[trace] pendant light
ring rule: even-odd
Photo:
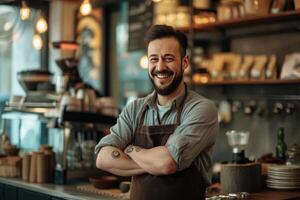
[[[92,8],[91,4],[89,0],[83,0],[82,4],[80,6],[80,13],[84,16],[89,15],[91,13],[92,9]]]
[[[143,55],[140,59],[139,63],[141,68],[143,69],[147,69],[148,67],[148,59],[147,55]]]
[[[40,35],[39,34],[35,34],[33,37],[33,41],[32,42],[33,46],[36,50],[40,50],[41,49],[43,45],[43,41]]]
[[[46,21],[44,17],[40,16],[40,17],[37,22],[36,25],[36,29],[38,33],[45,33],[47,31],[48,27],[47,21]]]
[[[29,19],[30,15],[30,9],[27,5],[25,0],[22,0],[22,4],[20,10],[20,16],[21,20],[25,21],[25,20]]]

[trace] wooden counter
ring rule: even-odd
[[[90,193],[81,192],[76,189],[76,185],[65,185],[43,184],[34,184],[25,182],[20,179],[4,178],[0,177],[0,184],[2,184],[22,189],[36,193],[40,193],[44,195],[48,195],[50,200],[116,200],[120,198],[114,198],[101,195],[98,195]],[[300,191],[296,190],[269,190],[268,190],[257,193],[251,193],[250,196],[245,200],[300,200]],[[24,197],[24,199],[28,200],[33,198]],[[39,198],[44,200],[46,198]],[[0,199],[2,199],[0,193]],[[13,200],[11,197],[9,200]],[[34,198],[36,200],[40,199]],[[1,187],[0,190],[1,193]]]
[[[298,190],[267,190],[269,191],[264,191],[257,193],[255,193],[251,194],[249,200],[300,200],[300,191]]]
[[[300,200],[300,190],[282,190],[272,189],[264,187],[261,192],[254,193],[250,193],[250,196],[245,200]],[[208,197],[216,196],[221,193],[218,191],[221,191],[221,187],[220,183],[215,183],[209,187],[209,191],[211,191],[212,192],[208,194]]]
[[[100,200],[116,200],[116,198],[109,197],[90,193],[82,192],[76,189],[77,184],[67,185],[43,184],[36,184],[25,182],[20,179],[10,178],[4,178],[0,177],[0,184],[4,185],[9,187],[8,188],[12,189],[12,193],[15,189],[15,193],[19,193],[17,194],[6,194],[6,197],[2,197],[1,195],[5,195],[4,189],[0,187],[0,199],[2,200],[2,198],[12,200],[27,200],[31,199],[40,200],[40,199],[47,200]],[[29,197],[32,193],[35,197]],[[17,196],[15,198],[10,196]]]

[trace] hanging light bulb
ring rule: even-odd
[[[25,1],[26,0],[23,0],[22,3],[22,5],[20,9],[20,16],[21,20],[25,21],[25,20],[29,19],[30,15],[30,10]]]
[[[43,42],[41,36],[39,34],[35,34],[33,37],[33,41],[32,42],[33,46],[36,50],[40,50],[42,48],[43,44]]]
[[[89,0],[83,0],[83,1],[80,7],[80,13],[85,16],[91,13],[92,7]]]
[[[143,55],[140,59],[139,63],[141,68],[143,69],[147,69],[148,67],[148,59],[147,55]]]
[[[36,24],[36,29],[38,33],[42,33],[46,32],[48,28],[47,21],[41,16],[38,20]]]

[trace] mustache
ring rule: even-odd
[[[154,76],[158,74],[163,73],[161,74],[173,75],[173,72],[169,70],[160,70],[162,71],[157,70],[153,70],[151,73],[152,76]]]

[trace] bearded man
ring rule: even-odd
[[[148,73],[155,90],[146,97],[135,100],[124,108],[116,123],[111,129],[110,134],[101,139],[95,149],[97,155],[96,166],[101,169],[120,176],[132,176],[130,195],[130,200],[198,200],[205,199],[205,189],[210,183],[209,173],[211,166],[211,156],[218,132],[217,110],[213,102],[190,90],[183,81],[183,74],[189,64],[189,58],[186,53],[187,39],[183,33],[165,25],[154,25],[148,31],[145,37],[147,47],[148,65]]]

